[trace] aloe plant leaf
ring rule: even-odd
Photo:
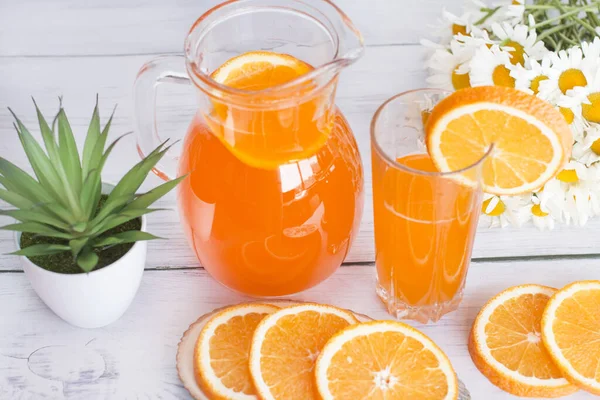
[[[23,222],[19,223],[11,224],[0,227],[1,230],[6,230],[24,232],[39,234],[44,236],[60,238],[67,239],[71,239],[72,235],[62,232],[47,225],[41,223],[35,222]]]
[[[15,192],[6,190],[4,189],[0,189],[0,199],[8,203],[13,206],[21,208],[30,208],[35,206],[35,203],[24,197],[20,195]]]
[[[109,195],[105,204],[105,206],[110,204],[115,199],[120,198],[125,195],[129,195],[133,198],[136,192],[146,178],[148,174],[169,148],[153,152],[129,170],[118,183]],[[103,208],[98,215],[99,219],[103,219],[105,217],[116,208],[103,207]]]
[[[57,218],[47,213],[42,211],[38,211],[30,208],[31,209],[4,210],[0,210],[0,215],[8,216],[22,222],[38,222],[49,225],[54,226],[60,229],[67,230],[69,229],[69,225]]]
[[[38,121],[48,156],[55,167],[60,165],[60,159],[58,151],[58,147],[56,143],[54,135],[52,131],[47,122],[43,116],[37,104],[33,98],[32,99],[35,105]]]
[[[86,178],[82,187],[80,202],[87,220],[90,220],[96,210],[101,193],[102,186],[100,173],[99,169],[95,169],[90,171]]]
[[[89,241],[89,238],[85,237],[81,238],[75,239],[73,239],[69,241],[69,243],[70,249],[73,255],[73,257],[77,257],[81,251]]]
[[[2,174],[6,180],[10,181],[11,190],[37,202],[46,202],[54,200],[44,187],[27,173],[15,165],[4,158],[0,157],[0,174]]]
[[[119,233],[105,237],[95,239],[93,245],[95,247],[102,247],[120,244],[129,243],[140,241],[159,239],[161,239],[156,236],[149,233],[136,230],[131,230],[133,231],[128,231]]]
[[[96,101],[91,120],[89,125],[83,150],[82,159],[82,176],[84,180],[87,179],[89,171],[91,170],[90,165],[90,160],[91,162],[93,152],[96,146],[96,144],[101,134],[100,119],[99,115],[98,102],[98,94],[96,97]]]
[[[179,184],[187,175],[182,176],[162,184],[155,188],[147,192],[136,197],[132,202],[128,204],[125,210],[140,208],[146,208],[161,198],[169,192]]]
[[[135,209],[124,211],[120,211],[119,214],[112,215],[103,220],[92,229],[89,234],[94,236],[99,235],[107,231],[123,224],[129,221],[147,214],[157,211],[168,210],[166,209],[158,208],[152,209],[146,208],[148,209]]]
[[[50,255],[64,252],[70,250],[70,247],[66,245],[54,244],[35,244],[8,254],[17,255],[31,257],[35,256]]]
[[[61,107],[58,117],[58,123],[59,155],[70,185],[74,193],[79,193],[82,185],[82,173],[79,154],[76,143],[69,121],[63,108]]]
[[[44,187],[51,189],[55,198],[60,199],[65,205],[69,204],[68,199],[65,194],[66,190],[60,190],[61,186],[61,181],[55,168],[42,148],[16,115],[9,109],[16,121],[15,127],[27,157],[40,184]]]
[[[97,254],[93,252],[89,247],[85,247],[78,256],[76,260],[79,267],[85,272],[89,272],[93,270],[97,264],[99,260],[99,258]]]
[[[112,124],[113,119],[116,108],[115,108],[112,113],[108,121],[96,141],[91,154],[88,165],[88,171],[95,169],[100,169],[101,171],[100,164],[102,159],[105,146],[110,128]]]

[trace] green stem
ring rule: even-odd
[[[503,6],[499,6],[493,9],[483,9],[483,8],[480,10],[487,12],[487,14],[479,20],[474,23],[474,25],[478,25],[482,24],[486,21],[498,11]]]
[[[537,29],[544,26],[548,25],[574,15],[576,15],[583,11],[591,10],[598,7],[600,3],[595,3],[585,6],[577,7],[558,16],[541,22],[535,25],[533,28]],[[560,7],[552,7],[555,9],[560,9]]]
[[[555,33],[567,28],[575,25],[575,22],[571,22],[566,24],[553,27],[544,31],[538,36],[538,40],[542,40],[546,38]]]
[[[579,43],[576,41],[568,37],[568,36],[561,32],[558,32],[558,36],[564,41],[568,43],[573,46],[576,46],[580,44],[580,41]]]

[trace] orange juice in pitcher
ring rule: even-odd
[[[172,57],[157,59],[142,67],[135,88],[139,151],[143,154],[160,140],[153,121],[155,82],[194,83],[200,104],[184,141],[181,157],[159,166],[159,176],[189,175],[179,186],[179,205],[182,223],[192,248],[205,269],[217,280],[233,290],[256,296],[278,296],[299,292],[315,285],[331,275],[344,260],[360,223],[363,201],[363,175],[359,152],[351,130],[334,103],[338,73],[362,54],[362,39],[345,15],[327,0],[304,1],[233,0],[213,8],[194,24],[186,41],[185,72],[181,70],[185,61]]]

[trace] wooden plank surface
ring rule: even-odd
[[[198,265],[180,230],[174,195],[170,195],[159,204],[174,211],[150,215],[149,231],[170,240],[153,242],[149,247],[147,269],[139,292],[130,310],[116,323],[103,329],[85,330],[69,326],[48,310],[33,292],[22,271],[17,257],[3,255],[15,249],[12,235],[0,231],[0,377],[0,399],[132,399],[141,398],[188,399],[174,370],[175,351],[180,335],[201,313],[246,299],[216,284]],[[34,96],[48,116],[55,112],[60,94],[81,143],[92,110],[95,93],[99,93],[102,114],[107,117],[115,103],[119,104],[112,134],[113,138],[132,129],[131,87],[138,68],[155,54],[179,54],[189,25],[218,0],[25,0],[0,2],[0,155],[23,167],[27,165],[5,106],[11,106],[32,129],[36,123],[30,96]],[[377,107],[392,94],[424,85],[423,49],[417,44],[420,38],[429,36],[444,7],[457,12],[464,0],[337,0],[363,33],[368,48],[363,59],[342,74],[337,101],[353,127],[363,155],[367,187],[364,216],[358,237],[344,266],[324,284],[292,298],[333,304],[383,319],[389,317],[374,294],[373,238],[368,131],[370,120]],[[462,379],[475,399],[505,399],[510,397],[494,387],[474,368],[466,349],[467,332],[479,308],[492,296],[508,286],[530,282],[559,287],[576,279],[598,279],[600,221],[596,220],[581,228],[562,227],[552,232],[539,232],[536,228],[479,230],[473,257],[486,260],[472,264],[462,307],[433,326],[418,326],[446,351]],[[164,137],[182,135],[194,111],[193,91],[178,87],[159,87],[159,130]],[[116,148],[104,178],[109,181],[118,179],[138,158],[134,151],[135,137],[129,136]],[[160,183],[157,177],[149,177],[146,188]],[[580,392],[571,399],[586,399],[592,396]]]
[[[182,334],[199,316],[216,308],[247,299],[224,288],[207,277],[205,271],[198,269],[187,271],[146,271],[138,294],[128,312],[117,322],[106,328],[91,330],[77,329],[69,326],[49,311],[34,294],[22,273],[0,273],[0,299],[10,299],[10,306],[0,308],[0,399],[40,398],[44,395],[54,399],[146,399],[184,399],[188,398],[177,377],[175,367],[176,346]],[[598,278],[597,260],[582,260],[568,263],[560,261],[505,262],[473,265],[469,274],[464,301],[459,310],[446,316],[436,325],[414,325],[435,340],[448,355],[459,376],[466,384],[474,400],[487,399],[508,399],[508,395],[491,385],[476,369],[470,359],[466,346],[469,329],[479,309],[490,297],[509,286],[528,282],[560,287],[573,280]],[[292,298],[298,300],[319,301],[345,307],[378,319],[389,318],[374,292],[374,272],[371,266],[342,267],[332,278],[315,288]],[[593,397],[580,392],[569,399],[585,399]]]

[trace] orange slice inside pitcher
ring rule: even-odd
[[[559,111],[543,100],[512,88],[495,86],[463,89],[452,94],[437,104],[431,113],[426,126],[426,139],[428,151],[439,170],[443,172],[458,171],[473,165],[483,158],[493,145],[493,151],[483,165],[483,185],[486,192],[501,195],[512,195],[531,191],[542,186],[558,172],[569,157],[573,141],[571,131]],[[467,181],[475,179],[472,170],[458,176]]]
[[[239,160],[250,166],[263,169],[273,169],[283,164],[307,158],[315,153],[328,138],[334,124],[335,108],[333,102],[334,81],[320,88],[311,80],[306,81],[287,89],[275,88],[290,82],[312,71],[313,67],[290,55],[264,51],[252,51],[232,58],[212,73],[211,77],[217,82],[237,90],[234,94],[223,91],[219,96],[212,96],[213,111],[204,116],[211,130]]]

